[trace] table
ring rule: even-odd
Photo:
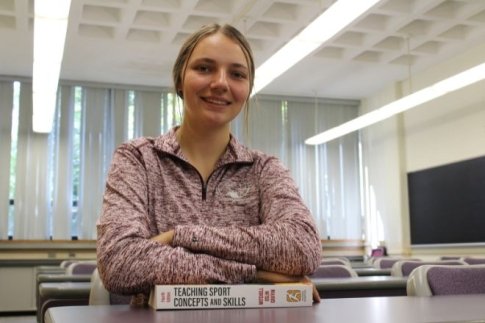
[[[83,323],[88,322],[119,323],[134,323],[138,322],[151,323],[159,322],[170,323],[188,322],[207,323],[247,322],[256,323],[281,323],[286,322],[323,323],[344,323],[348,322],[375,323],[452,322],[474,322],[485,318],[485,295],[470,295],[423,297],[380,297],[360,298],[326,299],[320,303],[310,307],[290,308],[232,309],[155,311],[150,308],[132,308],[127,305],[74,306],[51,308],[46,312],[45,323]]]
[[[391,274],[391,268],[383,268],[385,269],[377,268],[355,268],[354,270],[358,275],[359,276],[390,276]]]
[[[350,264],[353,269],[362,268],[372,268],[373,266],[367,262],[361,261],[351,261]]]
[[[91,288],[91,282],[46,282],[39,284],[39,294],[41,298],[49,298],[53,297],[58,298],[64,298],[71,299],[69,298],[89,297],[89,293]]]
[[[335,298],[358,297],[385,296],[405,296],[406,294],[407,277],[381,276],[361,276],[363,277],[341,278],[312,278],[312,282],[314,283],[322,298]]]

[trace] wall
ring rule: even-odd
[[[44,241],[26,240],[24,241],[0,241],[0,315],[5,312],[31,312],[36,310],[36,304],[35,299],[37,270],[42,267],[51,266],[59,266],[60,262],[65,259],[78,260],[89,260],[96,259],[96,241]]]
[[[412,171],[485,155],[485,80],[476,84],[445,96],[367,128],[362,131],[364,163],[368,170],[368,180],[364,183],[373,207],[368,209],[365,215],[367,223],[375,223],[366,228],[367,239],[371,241],[384,240],[391,254],[434,256],[446,254],[477,254],[485,252],[485,247],[433,248],[410,248],[409,216],[407,194],[406,173]],[[361,113],[365,113],[403,96],[409,92],[408,85],[412,84],[415,90],[428,86],[444,78],[483,62],[485,55],[485,45],[481,45],[464,52],[419,74],[413,75],[412,82],[406,81],[392,85],[373,96],[364,100],[361,106]]]

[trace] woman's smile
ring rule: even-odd
[[[202,97],[202,100],[206,102],[214,105],[227,106],[231,104],[231,102],[222,98],[212,97]]]

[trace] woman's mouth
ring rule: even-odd
[[[230,102],[226,100],[220,98],[206,97],[201,98],[206,102],[212,104],[217,105],[221,105],[225,106],[230,104]]]

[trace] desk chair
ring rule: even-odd
[[[77,304],[81,304],[79,303],[71,302],[64,299],[59,300],[49,299],[49,297],[42,297],[41,298],[39,284],[53,282],[59,283],[64,282],[84,282],[89,281],[90,278],[86,279],[85,275],[91,275],[92,271],[96,268],[96,260],[64,260],[58,267],[59,270],[47,270],[38,271],[36,278],[36,286],[35,295],[37,318],[37,322],[42,322],[43,311],[50,307],[59,305],[64,302],[68,305]],[[45,276],[45,272],[50,273],[49,277]],[[58,277],[52,277],[53,275]],[[87,301],[83,302],[87,304]]]
[[[465,257],[461,259],[469,265],[478,265],[485,264],[485,258],[479,258],[469,257]]]
[[[74,262],[68,265],[66,269],[66,274],[69,275],[91,275],[96,268],[98,263],[94,260],[90,260],[88,261],[80,261]]]
[[[458,260],[440,261],[420,261],[400,260],[393,265],[391,269],[391,276],[399,276],[404,277],[408,276],[414,269],[423,265],[468,265],[463,261]]]
[[[442,256],[438,259],[443,260],[463,260],[463,257],[459,256]]]
[[[68,260],[63,260],[60,264],[59,266],[62,268],[66,268],[71,264],[77,261],[78,260],[72,259],[66,259]]]
[[[449,295],[472,294],[485,294],[485,265],[458,266],[444,265],[424,265],[414,269],[409,276],[406,288],[408,296],[426,296]]]
[[[371,250],[371,252],[370,256],[373,257],[383,257],[388,256],[387,249],[385,246],[380,246]]]
[[[419,260],[417,259],[410,259],[399,257],[380,257],[382,258],[377,258],[373,263],[373,267],[380,269],[387,269],[392,268],[392,267],[397,261],[404,260]]]
[[[52,307],[79,305],[88,305],[90,286],[90,282],[79,282],[57,282],[41,283],[39,286],[39,290],[40,306],[37,310],[37,322],[44,323],[44,317],[47,310]]]
[[[91,289],[89,297],[89,305],[108,305],[125,304],[129,304],[131,300],[131,296],[114,294],[106,290],[100,277],[97,269],[95,269],[92,274],[91,279]]]
[[[347,259],[332,257],[328,257],[330,258],[322,258],[320,265],[320,266],[325,265],[342,265],[351,267],[350,262],[351,261],[345,260]]]
[[[308,276],[310,278],[345,278],[358,277],[357,273],[351,267],[343,265],[322,265],[324,266],[319,266],[313,274]]]

